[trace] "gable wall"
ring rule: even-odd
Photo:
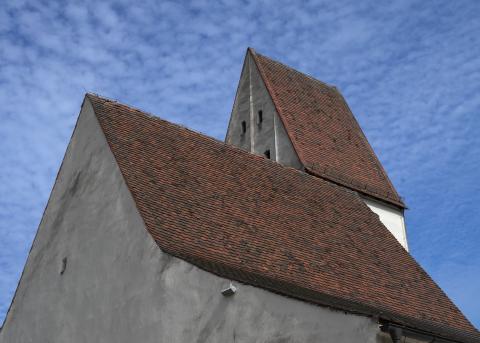
[[[373,319],[332,310],[272,293],[258,288],[235,283],[239,291],[232,297],[223,297],[220,292],[230,282],[161,251],[146,230],[116,163],[87,100],[84,106],[42,221],[13,303],[0,336],[0,342],[222,342],[356,342],[386,342],[379,332],[378,325]],[[67,256],[66,270],[61,275],[62,261]]]
[[[226,138],[227,143],[238,146],[248,151],[258,155],[264,156],[265,151],[269,150],[271,159],[283,165],[293,167],[297,169],[302,169],[302,166],[284,127],[276,111],[275,107],[253,59],[250,54],[247,54],[244,64],[236,99],[234,105]],[[247,134],[241,135],[241,123],[244,119],[247,123]],[[261,124],[259,120],[259,111],[262,111],[264,117]],[[246,143],[249,137],[250,143]],[[250,87],[245,87],[247,83]]]
[[[247,58],[244,63],[236,95],[228,129],[226,137],[226,142],[239,147],[247,151],[251,151],[250,112],[251,111],[250,106],[251,102],[250,97],[250,66]],[[246,124],[246,132],[242,134],[242,128],[241,124],[243,120]]]
[[[143,228],[143,224],[87,99],[84,104],[74,133],[71,140],[29,256],[20,282],[0,336],[0,342],[124,342],[122,335],[125,330],[132,330],[132,334],[142,326],[152,325],[152,319],[142,316],[142,306],[148,306],[148,301],[138,294],[142,288],[135,289],[143,278],[146,265],[151,262],[150,257],[158,249],[152,244],[146,244],[148,236]],[[67,259],[65,272],[61,274],[63,258]],[[129,323],[133,317],[137,323],[132,328]]]
[[[277,115],[269,94],[263,83],[261,77],[251,56],[249,56],[251,83],[251,94],[252,106],[251,119],[253,130],[253,138],[254,144],[252,152],[258,155],[264,155],[265,150],[270,150],[270,159],[277,161],[276,157],[278,153],[276,148],[275,125]],[[262,111],[263,115],[263,120],[261,124],[259,121],[259,111]]]

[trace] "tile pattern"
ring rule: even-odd
[[[280,63],[272,60],[249,49],[255,61],[295,149],[302,163],[308,172],[366,194],[388,202],[398,207],[404,208],[405,206],[387,175],[343,97],[337,89]]]
[[[403,248],[364,203],[356,192],[292,168],[287,168],[269,160],[110,100],[89,94],[85,101],[90,101],[112,151],[149,232],[162,250],[218,275],[285,295],[322,305],[390,320],[411,327],[429,331],[466,342],[480,342],[478,332],[427,274]]]

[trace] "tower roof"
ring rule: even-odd
[[[273,102],[296,152],[307,172],[329,180],[403,208],[404,204],[394,187],[343,97],[337,89],[269,58],[256,53],[253,49],[249,49],[271,97]]]
[[[355,192],[292,168],[284,167],[274,162],[115,102],[92,95],[87,95],[148,231],[162,250],[218,275],[306,301],[339,309],[378,317],[399,324],[463,342],[480,342],[479,333],[386,228]]]

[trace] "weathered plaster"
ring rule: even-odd
[[[224,297],[220,292],[230,281],[202,270],[184,261],[162,252],[147,231],[89,104],[86,100],[56,183],[25,268],[19,287],[0,336],[0,342],[190,342],[356,342],[378,342],[379,326],[372,318],[337,311],[289,298],[254,287],[236,283],[238,290],[234,296]],[[62,261],[66,256],[67,260],[65,271],[61,275]]]

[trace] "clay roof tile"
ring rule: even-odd
[[[464,342],[480,342],[479,333],[412,257],[398,242],[360,198],[357,193],[301,171],[285,167],[269,160],[110,100],[91,94],[87,95],[148,231],[162,250],[218,275],[306,301],[352,312],[374,316]]]
[[[398,207],[405,208],[404,204],[394,187],[343,97],[336,87],[327,84],[249,49],[261,75],[279,115],[298,155],[300,160],[308,172],[343,185],[355,190],[388,202]]]

